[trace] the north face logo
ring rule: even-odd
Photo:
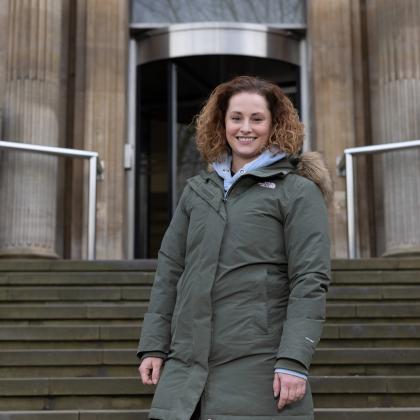
[[[276,188],[276,184],[272,182],[260,182],[258,185],[265,188],[275,189]]]

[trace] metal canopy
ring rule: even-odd
[[[296,65],[300,65],[299,45],[300,41],[297,36],[281,29],[276,29],[266,25],[258,24],[226,23],[210,22],[212,23],[199,23],[177,24],[143,33],[139,36],[137,45],[138,51],[138,59],[137,64],[143,64],[157,60],[202,55],[236,55],[275,59],[285,61]]]

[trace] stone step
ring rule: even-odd
[[[18,272],[0,273],[0,287],[14,287],[31,286],[35,287],[52,286],[92,286],[103,286],[107,285],[112,286],[152,286],[155,272],[98,272],[94,271],[80,272]]]
[[[149,286],[153,285],[154,271],[138,271],[98,271],[92,270],[84,272],[74,271],[41,271],[37,272],[25,271],[0,272],[0,286],[4,287],[7,286],[13,287],[24,286],[69,286],[73,285],[90,286],[140,285]],[[420,270],[415,270],[397,271],[393,270],[387,271],[376,270],[368,271],[332,271],[332,286],[355,285],[389,286],[420,285]]]
[[[84,410],[46,411],[4,411],[0,412],[0,420],[48,420],[52,419],[69,420],[148,420],[148,410]],[[378,408],[359,409],[355,408],[325,409],[315,409],[315,420],[416,420],[420,420],[420,408],[413,407],[409,408],[388,408],[384,409]]]
[[[0,420],[54,420],[58,419],[63,420],[147,420],[148,416],[149,410],[79,410],[81,411],[71,410],[59,411],[57,410],[51,411],[44,410],[46,411],[0,411]]]
[[[142,319],[147,309],[148,302],[140,303],[119,302],[117,303],[62,303],[34,304],[17,304],[13,303],[7,304],[0,304],[0,319],[4,320],[31,320],[35,319],[39,320],[46,319],[94,319],[98,320],[103,319],[138,319]]]
[[[91,284],[77,285],[66,285],[34,286],[30,287],[26,286],[5,286],[0,288],[0,302],[55,302],[84,301],[88,302],[101,301],[147,301],[150,297],[151,285],[136,286],[132,285],[140,283],[126,284],[122,285],[117,281],[118,286],[111,282],[108,286],[92,286]],[[329,291],[328,298],[328,302],[337,301],[345,301],[348,303],[357,301],[373,300],[388,301],[395,300],[420,300],[420,288],[418,285],[390,286],[379,285],[369,286],[346,285],[344,286],[332,286]]]
[[[327,319],[340,318],[345,318],[358,319],[363,318],[367,319],[372,318],[385,318],[389,319],[402,318],[420,318],[420,304],[416,302],[393,303],[387,302],[382,302],[380,303],[333,303],[327,304]]]
[[[51,271],[154,271],[156,268],[156,260],[149,259],[143,260],[99,260],[95,261],[77,260],[38,260],[30,259],[26,260],[22,259],[6,259],[0,261],[0,272],[20,271],[24,272]],[[420,270],[420,258],[411,257],[409,258],[380,258],[358,259],[351,260],[347,259],[332,259],[332,271],[361,271],[396,270],[400,271],[409,270]]]
[[[61,377],[65,376],[80,377],[95,377],[132,376],[137,374],[138,363],[135,347],[127,349],[82,349],[78,348],[64,349],[51,348],[43,349],[20,349],[0,350],[0,377],[4,378],[33,377]],[[360,375],[389,375],[410,376],[420,374],[420,353],[417,348],[317,348],[311,367],[311,374],[317,376],[322,375],[337,376]]]
[[[5,259],[0,261],[0,274],[3,272],[52,272],[108,272],[152,272],[156,270],[157,260],[150,259],[122,260],[98,260],[94,261],[80,260],[70,260],[26,259]]]
[[[117,407],[128,409],[147,408],[153,393],[153,388],[144,386],[137,377],[101,378],[28,378],[0,379],[0,410],[14,410],[18,409],[37,410],[54,407],[59,410],[69,409],[76,407],[80,409],[109,409]],[[405,377],[399,376],[358,377],[354,376],[330,377],[312,376],[310,380],[316,406],[320,408],[331,408],[354,407],[366,408],[383,407],[420,407],[420,376],[414,376]]]
[[[75,395],[148,395],[153,393],[153,388],[143,385],[138,377],[116,377],[112,378],[100,377],[83,378],[65,377],[61,378],[0,378],[0,397],[8,396]],[[420,376],[310,376],[312,392],[319,394],[329,394],[329,395],[346,393],[351,394],[416,394],[420,395]]]
[[[404,408],[365,408],[367,409],[359,408],[348,408],[330,409],[326,408],[322,409],[315,409],[315,420],[394,420],[420,420],[420,408],[416,407],[406,407]]]
[[[0,367],[0,378],[22,378],[29,377],[33,378],[52,377],[58,378],[63,377],[132,377],[138,375],[138,365],[78,365],[56,366],[10,366]],[[420,376],[420,364],[391,365],[381,364],[367,364],[319,365],[315,363],[311,366],[310,373],[314,376],[395,376]]]
[[[4,301],[9,302],[18,302],[22,301],[27,302],[35,301],[50,302],[54,302],[83,301],[87,302],[92,301],[148,301],[150,297],[151,286],[133,286],[129,285],[116,287],[112,286],[105,287],[85,285],[74,287],[76,286],[22,287],[4,287],[0,288],[0,302]]]
[[[383,301],[392,300],[420,300],[420,289],[419,285],[406,285],[402,286],[388,285],[372,285],[368,286],[360,285],[344,285],[342,286],[331,286],[328,293],[328,301],[337,300],[341,301],[374,300],[379,300]]]
[[[137,364],[136,350],[132,349],[47,349],[26,351],[24,350],[0,350],[0,366],[56,366],[105,365],[126,365],[133,366]]]
[[[116,340],[137,340],[141,332],[141,322],[134,324],[123,324],[105,325],[101,324],[79,325],[12,325],[0,326],[0,341],[73,341],[95,341],[99,340],[103,341]]]
[[[42,341],[46,342],[69,341],[73,342],[86,341],[90,342],[95,341],[135,341],[139,338],[141,331],[141,322],[125,323],[107,325],[94,323],[80,325],[72,323],[71,324],[49,325],[16,325],[12,324],[4,325],[0,325],[0,343],[8,341],[17,342],[27,342]],[[387,323],[339,323],[327,322],[324,328],[323,336],[323,340],[334,339],[357,339],[361,340],[366,339],[420,339],[420,323],[415,324],[407,323],[395,323],[391,324]]]
[[[420,339],[420,323],[400,322],[385,322],[371,323],[367,322],[345,323],[336,323],[332,321],[327,321],[324,328],[323,335],[323,339],[372,339],[381,339],[385,338],[400,339]]]
[[[400,271],[411,270],[420,270],[420,258],[412,257],[407,258],[379,258],[357,259],[332,259],[332,271],[369,271],[396,270]]]
[[[0,350],[0,366],[61,366],[84,365],[137,365],[136,348],[130,349],[43,349],[27,351],[25,350]],[[420,363],[420,350],[412,348],[320,348],[316,350],[313,360],[312,365],[335,365],[340,364],[344,365],[355,364],[372,364],[411,365]]]
[[[358,270],[340,271],[338,270],[332,271],[332,285],[393,285],[391,284],[400,285],[420,285],[420,270],[379,270],[375,269],[373,270],[366,270],[364,271]]]
[[[102,378],[125,377],[135,377],[138,373],[138,365],[101,365],[69,365],[61,366],[57,365],[53,366],[0,366],[0,378],[55,378],[70,377],[77,378],[98,377]],[[404,373],[395,369],[388,374],[395,375],[412,375],[417,373],[412,371]],[[321,375],[329,374],[324,370],[320,370]],[[343,371],[342,376],[348,372],[352,373],[350,369],[347,371]],[[383,371],[379,374],[385,374]]]
[[[0,318],[3,322],[11,320],[41,320],[64,319],[72,320],[81,319],[96,320],[109,319],[113,320],[124,319],[136,319],[140,321],[143,317],[148,307],[148,302],[121,302],[106,302],[100,303],[96,302],[60,303],[4,303],[0,304]],[[327,319],[351,319],[355,320],[360,319],[407,319],[407,321],[420,318],[420,304],[416,302],[393,303],[381,302],[379,303],[331,303],[327,304]]]

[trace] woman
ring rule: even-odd
[[[299,154],[303,141],[303,128],[290,101],[276,85],[257,78],[242,76],[220,85],[215,89],[197,119],[197,146],[202,156],[213,168],[189,180],[162,243],[158,258],[158,266],[148,311],[145,316],[138,352],[141,362],[139,370],[144,384],[158,384],[149,417],[166,420],[210,419],[215,420],[267,420],[271,419],[306,420],[313,419],[312,397],[306,378],[312,355],[321,335],[330,268],[326,199],[331,188],[327,170],[316,153]]]

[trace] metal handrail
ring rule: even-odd
[[[347,213],[348,246],[348,257],[352,259],[356,258],[356,232],[355,209],[355,197],[354,172],[353,155],[372,154],[383,152],[390,152],[398,150],[408,149],[420,147],[420,140],[414,140],[410,141],[398,142],[359,147],[345,149],[337,166],[340,176],[346,176]]]
[[[88,200],[88,260],[94,260],[96,257],[96,201],[96,183],[97,175],[104,171],[97,152],[66,148],[38,145],[15,142],[5,141],[0,140],[0,149],[20,151],[67,157],[89,159],[89,177]]]

